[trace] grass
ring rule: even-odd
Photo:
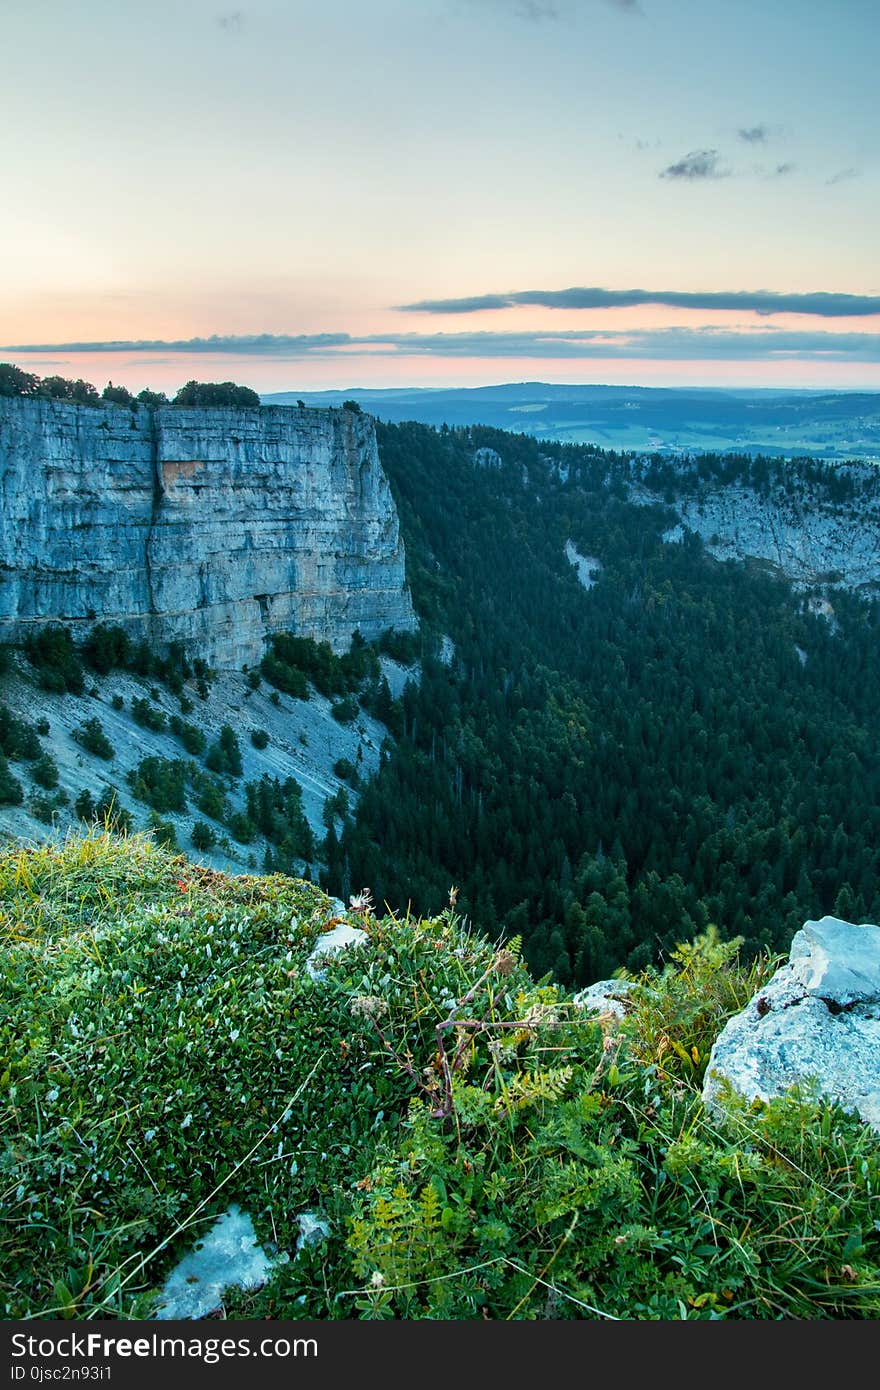
[[[227,1317],[754,1318],[876,1317],[880,1311],[880,1156],[876,1133],[806,1092],[752,1108],[732,1098],[724,1116],[705,1111],[699,1093],[712,1038],[774,968],[771,960],[743,964],[712,933],[681,949],[666,969],[634,980],[628,1016],[615,1032],[577,1011],[564,990],[531,980],[512,941],[501,951],[447,913],[428,921],[375,916],[365,899],[358,914],[366,940],[333,958],[314,979],[305,962],[332,919],[327,897],[312,885],[282,876],[231,877],[194,865],[143,836],[121,839],[99,829],[58,846],[7,849],[0,857],[0,1313],[7,1318],[146,1316],[171,1265],[233,1200],[250,1212],[265,1246],[291,1255],[263,1290],[226,1296]],[[295,1255],[299,1213],[316,1211],[331,1225],[328,1242]]]

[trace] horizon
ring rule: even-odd
[[[264,394],[316,390],[471,389],[526,379],[558,385],[850,391],[880,390],[880,283],[874,233],[880,213],[880,115],[875,98],[876,12],[871,0],[744,0],[735,10],[721,0],[405,0],[331,0],[318,11],[303,0],[260,0],[229,10],[212,0],[158,1],[148,12],[94,0],[68,25],[65,0],[48,0],[5,16],[8,120],[0,356],[32,371],[169,391],[189,379],[234,379]]]

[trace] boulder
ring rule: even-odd
[[[340,922],[330,930],[323,933],[307,959],[305,967],[307,973],[313,979],[319,980],[323,978],[322,959],[335,954],[339,951],[368,939],[368,935],[363,929],[351,926],[348,922]]]
[[[855,925],[827,915],[817,922],[808,921],[792,942],[790,960],[794,976],[804,987],[807,994],[831,1001],[842,1006],[880,1000],[880,927],[868,924]]]
[[[709,1106],[719,1109],[722,1084],[725,1080],[748,1099],[768,1100],[783,1093],[794,1084],[814,1084],[818,1091],[880,1130],[880,927],[869,924],[858,925],[827,916],[816,922],[807,922],[792,942],[789,959],[741,1013],[730,1019],[712,1048],[702,1097]]]
[[[200,1319],[221,1308],[224,1291],[234,1287],[249,1290],[261,1287],[269,1277],[275,1263],[258,1243],[251,1217],[233,1204],[172,1271],[165,1283],[154,1317],[159,1320],[191,1320]]]
[[[575,1007],[601,1015],[609,1015],[616,1019],[623,1019],[626,1015],[627,1009],[625,1001],[633,986],[631,982],[621,979],[610,979],[597,982],[586,988],[576,995],[573,1000]]]

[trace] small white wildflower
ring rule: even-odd
[[[59,1092],[58,1088],[54,1088],[48,1092],[46,1096],[46,1101],[53,1104],[58,1098]]]
[[[385,1277],[379,1270],[375,1270],[371,1277],[370,1283],[373,1288],[380,1289],[385,1285]]]
[[[233,1044],[237,1040],[240,1035],[240,1029],[233,1029],[230,1033],[230,1040]]]
[[[156,1130],[151,1128],[145,1131],[144,1138],[146,1142],[151,1142],[155,1138]]]
[[[182,1130],[187,1128],[191,1125],[193,1117],[191,1113],[187,1113],[187,1114],[181,1123],[180,1127]]]

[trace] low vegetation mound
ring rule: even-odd
[[[148,1317],[169,1267],[233,1201],[251,1213],[263,1245],[288,1254],[263,1290],[227,1296],[227,1317],[686,1318],[874,1317],[880,1312],[880,1157],[875,1132],[807,1094],[748,1109],[733,1102],[723,1122],[703,1110],[699,1087],[713,1038],[767,976],[771,961],[744,966],[709,932],[630,985],[627,1016],[617,1024],[585,1014],[564,989],[530,979],[514,941],[498,947],[465,928],[451,907],[430,921],[375,916],[367,893],[354,900],[348,919],[365,930],[359,943],[307,970],[313,947],[338,920],[320,889],[285,876],[231,878],[193,865],[144,838],[95,833],[59,846],[8,849],[0,860],[0,1069],[4,1222],[0,1230],[0,1307],[5,1317]],[[295,1253],[299,1215],[308,1210],[330,1223],[327,1242]]]

